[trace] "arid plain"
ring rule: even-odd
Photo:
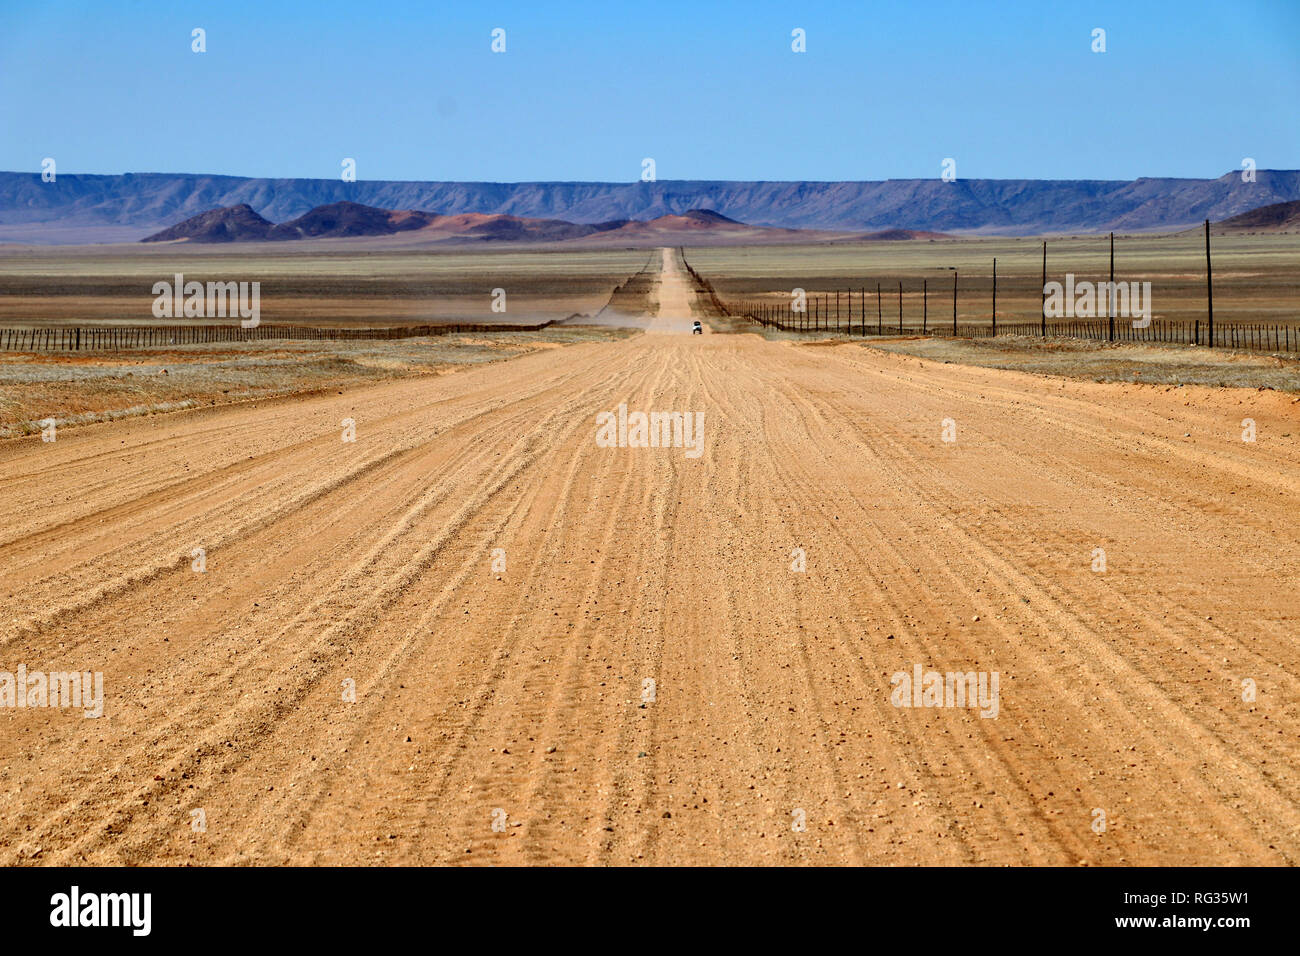
[[[1300,522],[1295,509],[1300,423],[1293,359],[1257,356],[1250,367],[1281,378],[1281,386],[1147,384],[983,366],[968,353],[922,356],[908,343],[756,334],[714,314],[673,250],[626,249],[430,256],[421,274],[396,250],[387,300],[383,258],[366,274],[341,254],[318,294],[300,252],[249,270],[305,271],[291,309],[270,320],[301,321],[319,293],[348,324],[393,307],[394,321],[428,321],[485,310],[493,286],[521,290],[511,320],[579,318],[496,346],[457,343],[473,360],[452,361],[427,339],[334,356],[377,373],[297,386],[289,353],[283,389],[219,398],[211,387],[196,407],[0,441],[0,667],[103,672],[104,716],[47,707],[0,712],[0,863],[434,863],[1295,864],[1300,856]],[[165,250],[106,264],[101,276],[74,262],[62,294],[39,302],[57,256],[111,257],[110,252],[33,252],[3,256],[6,322],[66,322],[81,306],[107,321],[148,315],[147,282],[164,262],[200,276],[220,253]],[[722,296],[772,294],[804,273],[788,251],[686,250]],[[702,414],[702,449],[602,446],[596,416],[619,409]],[[896,676],[922,671],[998,674],[997,708],[898,706]],[[1286,320],[1295,240],[1240,237],[1281,250],[1234,266],[1267,274],[1254,309]],[[938,243],[891,245],[877,269],[894,275],[910,255],[939,274]],[[604,310],[614,285],[641,271],[640,308]],[[857,266],[832,246],[821,284],[853,283]],[[1199,279],[1192,258],[1167,270],[1185,276],[1190,311]],[[198,346],[163,356],[163,365],[213,359]],[[1024,243],[1024,277],[1037,275],[1032,243]],[[952,248],[981,261],[984,240]]]

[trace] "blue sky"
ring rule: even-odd
[[[342,158],[354,157],[359,179],[633,181],[645,156],[656,159],[658,179],[863,180],[938,176],[943,158],[955,158],[959,178],[1057,178],[1214,177],[1253,157],[1260,168],[1300,168],[1300,1],[1278,0],[1086,3],[1027,2],[643,3],[244,2],[0,0],[0,169],[39,171],[42,157],[55,157],[59,174],[161,171],[336,179]],[[206,29],[208,53],[190,52],[193,27]],[[807,53],[791,52],[791,29],[806,30]],[[489,51],[494,27],[506,29],[506,53]],[[1105,28],[1107,52],[1092,53],[1092,29]]]

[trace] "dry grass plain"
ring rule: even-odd
[[[0,326],[152,323],[152,284],[181,272],[190,281],[261,281],[263,322],[368,326],[457,322],[529,323],[596,313],[609,302],[611,291],[644,268],[655,250],[608,247],[495,245],[412,248],[383,238],[238,245],[121,245],[62,247],[0,246]],[[896,242],[840,242],[755,246],[702,246],[686,250],[691,265],[712,283],[723,300],[760,300],[783,305],[796,286],[816,295],[882,285],[884,325],[897,324],[899,281],[904,283],[904,319],[910,326],[921,321],[923,280],[929,285],[929,314],[934,323],[951,323],[953,266],[959,271],[958,322],[984,324],[990,320],[993,258],[998,259],[998,315],[1001,322],[1036,321],[1040,311],[1041,239],[1029,237]],[[1215,315],[1222,321],[1300,325],[1300,234],[1246,235],[1213,236]],[[1204,244],[1200,234],[1117,236],[1115,277],[1120,281],[1151,281],[1155,319],[1195,320],[1205,315]],[[1063,280],[1066,271],[1094,282],[1108,277],[1110,247],[1105,236],[1049,238],[1048,279]],[[491,312],[492,289],[506,289],[508,312]],[[868,301],[868,315],[875,315],[874,294]]]
[[[546,349],[458,371],[123,421],[0,442],[0,669],[102,671],[104,716],[51,708],[0,708],[0,864],[208,864],[1294,864],[1300,861],[1300,525],[1293,500],[1300,457],[1300,404],[1281,391],[1100,383],[933,361],[845,344],[653,333]],[[704,450],[599,447],[594,417],[623,403],[635,409],[704,412]],[[893,706],[892,675],[915,668],[1000,674],[997,717],[969,710]],[[676,268],[658,302],[691,302]],[[1244,417],[1257,422],[1257,441],[1240,440]],[[341,441],[341,420],[356,421],[355,442]],[[206,572],[191,569],[197,547],[206,549]]]
[[[1041,314],[1042,239],[1029,237],[757,247],[688,249],[690,264],[710,280],[723,300],[752,300],[784,305],[795,286],[817,295],[848,289],[869,288],[868,321],[872,324],[877,311],[874,293],[878,282],[883,286],[883,323],[897,326],[899,281],[904,282],[903,313],[908,326],[919,326],[922,315],[922,283],[928,284],[930,322],[951,325],[953,266],[958,270],[958,323],[989,324],[992,306],[992,262],[997,257],[999,322],[1037,322]],[[1300,234],[1212,236],[1216,321],[1300,325]],[[1155,320],[1204,320],[1206,309],[1204,239],[1201,234],[1116,236],[1116,281],[1150,281]],[[1109,277],[1109,239],[1105,236],[1048,238],[1048,280],[1064,281],[1065,272],[1096,283]]]
[[[235,246],[170,244],[69,247],[0,246],[0,326],[148,324],[154,322],[152,285],[182,273],[187,281],[257,281],[261,283],[261,317],[266,324],[369,326],[499,322],[525,324],[596,312],[607,303],[612,288],[645,265],[651,249],[578,250],[549,247],[490,246],[431,250],[406,248],[374,240],[321,240],[295,243],[252,243]],[[507,312],[492,312],[493,288],[505,288]]]
[[[1012,336],[984,339],[888,336],[863,343],[866,347],[913,356],[936,362],[962,364],[1103,382],[1141,383],[1177,387],[1196,385],[1215,387],[1274,389],[1300,394],[1300,359],[1293,355],[1273,355],[1237,350],[1139,344],[1103,344],[1086,340]]]
[[[536,332],[448,335],[390,340],[322,341],[292,340],[202,345],[89,353],[48,352],[0,353],[0,438],[39,432],[41,419],[54,418],[59,428],[186,409],[346,388],[417,375],[442,375],[467,366],[511,358],[535,350],[557,348],[576,342],[618,338],[631,332],[617,327],[555,326]]]

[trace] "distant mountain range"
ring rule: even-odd
[[[245,205],[269,222],[287,223],[318,207],[348,201],[386,210],[436,210],[440,215],[482,214],[595,225],[620,220],[649,220],[708,209],[747,224],[777,228],[864,231],[897,229],[1008,235],[1108,231],[1176,231],[1209,219],[1220,220],[1269,204],[1300,200],[1300,170],[1257,170],[1255,182],[1243,182],[1238,171],[1213,179],[1144,178],[1132,181],[1070,180],[892,180],[881,182],[792,182],[662,181],[651,183],[482,183],[263,179],[187,174],[59,175],[55,182],[45,184],[37,173],[0,172],[0,240],[35,242],[121,241],[138,239],[211,209]]]
[[[586,239],[622,244],[650,243],[776,242],[848,237],[852,234],[750,226],[710,210],[696,209],[646,220],[614,220],[590,225],[561,220],[474,213],[447,215],[417,211],[389,210],[346,201],[317,207],[288,222],[275,225],[244,204],[207,211],[147,237],[140,241],[210,243],[372,237],[405,234],[408,238],[424,242],[536,241],[549,242]],[[942,234],[894,230],[852,237],[887,240],[948,238]]]

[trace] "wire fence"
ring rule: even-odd
[[[904,282],[876,282],[874,291],[867,286],[803,295],[778,304],[769,299],[723,300],[706,278],[694,269],[680,249],[681,258],[707,308],[715,314],[746,319],[762,327],[796,333],[827,332],[848,335],[948,335],[960,338],[989,338],[1001,335],[1071,338],[1110,342],[1149,342],[1300,354],[1300,325],[1215,321],[1209,227],[1207,220],[1205,235],[1206,277],[1206,318],[1202,320],[1143,319],[1137,322],[1114,315],[1113,301],[1109,317],[1060,319],[1048,315],[1047,242],[1043,244],[1041,311],[1036,320],[1007,322],[999,318],[997,262],[994,258],[989,321],[959,320],[959,273],[954,269],[950,296],[945,290],[930,291],[928,280],[905,294],[913,298],[920,292],[921,320],[904,318]],[[348,328],[267,324],[249,330],[233,324],[95,327],[0,328],[0,351],[110,351],[186,345],[284,340],[344,341],[383,340],[469,333],[541,331],[555,323],[551,320],[536,324],[451,324],[370,328]],[[1112,233],[1109,289],[1114,289],[1114,237]],[[627,284],[648,277],[649,264]],[[937,305],[932,319],[930,306],[932,294]],[[947,319],[947,302],[951,301],[951,321]],[[897,287],[897,312],[892,308]],[[886,294],[891,303],[886,315]]]
[[[263,325],[246,329],[236,325],[174,325],[159,326],[0,328],[0,351],[109,351],[156,348],[170,346],[284,340],[338,341],[369,340],[386,340],[469,333],[538,331],[554,324],[554,319],[539,324],[456,324],[367,328],[340,328],[286,325]]]
[[[771,299],[723,301],[705,279],[687,264],[687,268],[718,313],[747,319],[763,327],[790,332],[832,332],[849,335],[947,335],[960,338],[988,338],[1003,335],[1073,338],[1110,342],[1143,342],[1205,346],[1281,353],[1300,352],[1300,324],[1216,321],[1209,223],[1205,223],[1205,320],[1152,319],[1148,294],[1146,316],[1138,320],[1116,314],[1115,302],[1121,298],[1127,310],[1128,290],[1118,288],[1115,279],[1115,240],[1111,233],[1109,281],[1095,283],[1097,316],[1064,319],[1053,315],[1049,302],[1046,240],[1042,252],[1042,283],[1031,296],[1040,299],[1037,320],[1005,322],[998,312],[997,258],[993,260],[990,307],[987,321],[959,320],[958,271],[954,268],[950,296],[946,289],[930,292],[928,279],[906,293],[912,300],[920,292],[920,322],[904,319],[904,283],[897,280],[875,282],[874,290],[866,286],[816,293],[791,294],[791,300],[774,304]],[[1018,289],[1012,294],[1023,303],[1025,289]],[[932,318],[930,307],[932,294],[937,306]],[[951,301],[951,320],[947,320],[947,302]],[[897,291],[897,312],[893,310],[895,287]]]
[[[1243,323],[1215,321],[1211,340],[1209,323],[1199,320],[1152,320],[1145,325],[1122,318],[1080,319],[1072,320],[1042,319],[1033,322],[993,320],[983,322],[931,320],[927,300],[921,322],[901,320],[895,315],[885,316],[882,296],[863,288],[807,295],[804,309],[799,311],[794,303],[777,304],[761,301],[725,302],[714,295],[716,306],[725,314],[744,317],[765,328],[791,332],[814,332],[864,336],[897,335],[933,335],[966,338],[988,338],[1007,335],[1087,339],[1105,342],[1141,342],[1208,346],[1271,352],[1300,352],[1300,325]]]

